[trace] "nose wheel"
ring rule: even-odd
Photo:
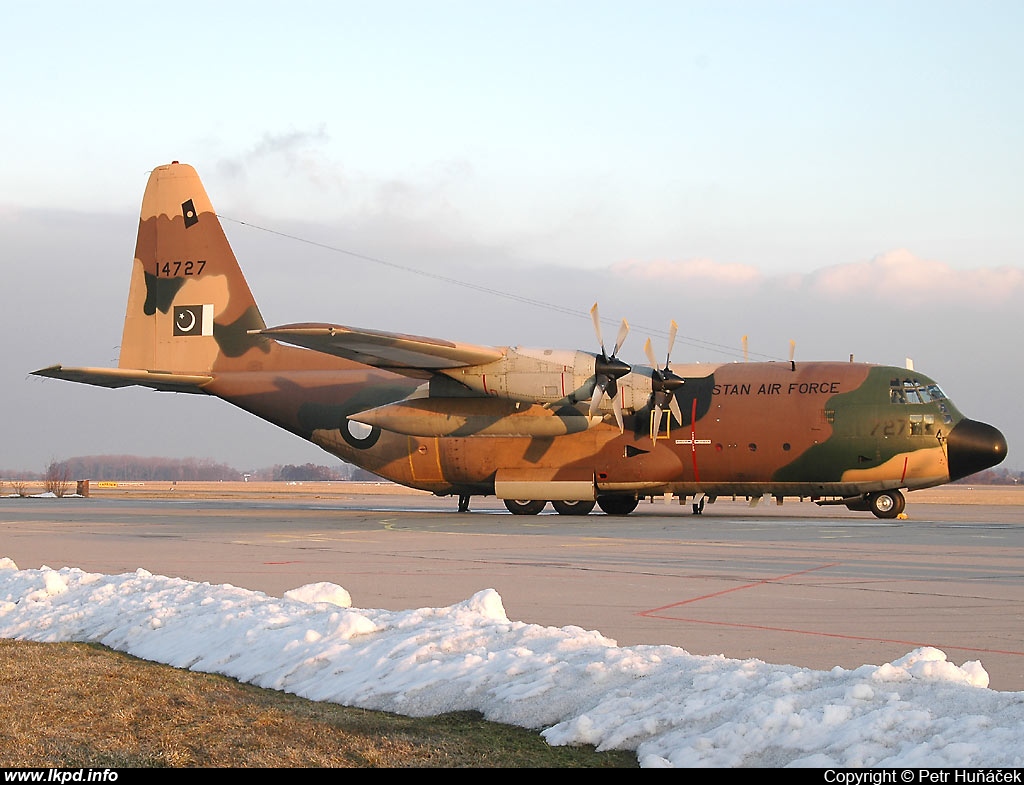
[[[905,508],[905,499],[902,493],[898,490],[891,490],[870,494],[868,498],[868,506],[871,512],[877,517],[883,519],[891,519],[895,518],[903,512]]]

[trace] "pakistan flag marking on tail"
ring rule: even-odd
[[[173,336],[213,336],[213,327],[214,307],[212,303],[202,305],[183,305],[174,307]]]

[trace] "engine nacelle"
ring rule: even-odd
[[[653,372],[648,368],[642,366],[637,368],[618,380],[618,389],[621,396],[623,411],[627,413],[633,413],[645,407],[650,403],[652,392],[652,378]],[[602,411],[611,411],[612,407],[610,401],[604,400],[601,407]]]
[[[446,375],[475,391],[491,396],[532,403],[547,404],[565,403],[573,404],[590,400],[594,392],[596,355],[581,351],[515,347],[508,349],[501,359],[489,364],[441,371]],[[644,407],[649,401],[652,390],[651,369],[639,368],[618,380],[624,411],[630,413]],[[606,396],[599,407],[603,414],[612,412],[612,403]]]
[[[585,352],[566,350],[509,348],[501,359],[489,364],[442,371],[445,375],[480,393],[501,398],[545,404],[567,401],[573,403],[589,399],[593,390],[595,357]]]

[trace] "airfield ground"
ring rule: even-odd
[[[369,495],[391,495],[419,497],[425,501],[438,499],[430,493],[408,488],[389,482],[235,482],[225,481],[203,482],[171,482],[165,481],[131,482],[97,481],[89,481],[88,495],[106,498],[251,498],[345,498]],[[1024,505],[1024,486],[951,484],[935,488],[913,491],[908,494],[908,502],[928,504],[972,505]],[[25,494],[43,493],[45,489],[42,482],[25,482]],[[75,493],[77,482],[68,483],[67,493]],[[500,502],[492,497],[490,501],[500,506]],[[10,493],[10,487],[2,489]]]
[[[11,499],[5,506],[5,554],[26,569],[49,563],[114,574],[142,566],[158,573],[241,586],[274,594],[314,580],[339,580],[367,607],[445,606],[488,584],[500,592],[510,618],[554,627],[572,623],[610,635],[622,645],[658,642],[695,652],[821,668],[887,662],[918,645],[938,645],[956,662],[981,659],[997,690],[1024,690],[1024,653],[1020,652],[1021,557],[1024,487],[951,485],[908,494],[909,521],[879,522],[869,514],[789,500],[749,510],[743,500],[720,499],[713,513],[694,518],[686,507],[644,503],[628,521],[597,514],[568,522],[553,514],[517,521],[496,498],[473,497],[472,510],[497,514],[458,516],[455,501],[388,483],[308,482],[109,483],[91,480],[88,494],[99,504]],[[0,681],[17,700],[0,713],[0,726],[16,728],[0,766],[146,765],[199,766],[526,766],[635,765],[635,759],[610,759],[589,751],[587,762],[552,760],[547,750],[528,751],[505,730],[476,729],[477,717],[465,717],[482,741],[471,756],[464,727],[452,731],[391,717],[353,744],[339,744],[339,729],[363,720],[338,713],[309,725],[305,717],[325,711],[321,705],[280,703],[290,697],[248,690],[232,698],[205,697],[208,680],[84,645],[2,641]],[[284,735],[271,739],[251,735],[255,715],[263,722],[270,706]],[[162,685],[140,698],[110,691],[111,673],[121,682]],[[118,722],[102,735],[92,714],[81,715],[83,700]],[[94,689],[65,676],[88,666]],[[25,483],[17,493],[41,494],[42,483]],[[199,727],[201,738],[231,743],[195,745]],[[140,716],[159,720],[139,732]],[[15,487],[5,480],[0,495],[10,495]]]

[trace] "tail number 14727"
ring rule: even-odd
[[[176,261],[168,261],[156,264],[156,277],[165,277],[197,276],[201,274],[206,264],[206,260],[200,260],[194,261],[190,260],[184,261],[178,260]]]

